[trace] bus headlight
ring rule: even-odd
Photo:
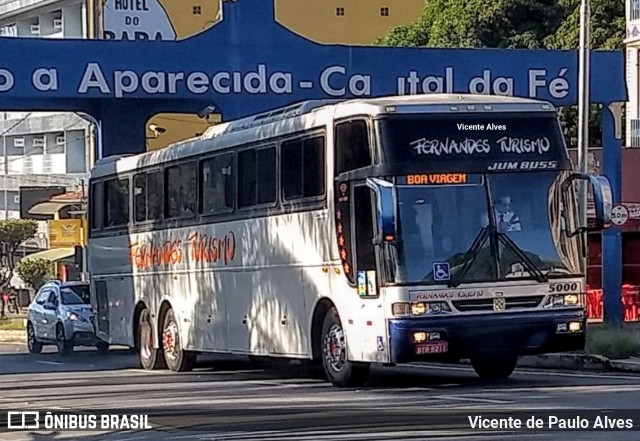
[[[577,306],[582,304],[581,295],[577,294],[567,294],[563,295],[553,295],[548,298],[545,307],[548,308],[567,306]]]
[[[404,303],[396,303],[392,304],[392,314],[395,316],[408,316],[411,312],[409,303],[402,302]]]
[[[439,314],[452,312],[451,308],[447,302],[443,301],[438,301],[436,302],[419,302],[407,303],[405,302],[392,304],[392,312],[394,316],[419,316]]]
[[[426,303],[420,302],[418,303],[412,303],[411,306],[411,314],[414,315],[421,315],[425,314],[427,310],[427,306]]]

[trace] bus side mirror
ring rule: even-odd
[[[396,236],[396,209],[397,205],[396,200],[396,190],[394,184],[377,178],[367,178],[366,185],[374,191],[376,198],[376,210],[378,226],[382,241],[387,242],[391,242],[395,240]]]
[[[568,237],[572,237],[583,232],[596,231],[600,231],[609,227],[610,225],[613,202],[611,186],[607,178],[603,176],[595,176],[577,173],[570,176],[563,183],[561,187],[563,202],[565,209],[563,213],[567,212],[566,207],[570,206],[569,200],[573,195],[568,191],[575,181],[586,181],[587,189],[587,193],[592,195],[593,199],[595,218],[591,225],[580,225],[573,231],[567,230]]]

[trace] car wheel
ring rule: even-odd
[[[180,338],[179,327],[173,311],[170,307],[166,313],[163,321],[162,336],[163,351],[168,368],[175,372],[180,372],[189,371],[194,368],[197,357],[197,353],[190,351],[186,351],[182,349],[182,343]]]
[[[165,367],[164,357],[161,350],[153,347],[153,327],[151,322],[151,318],[149,310],[145,309],[140,314],[138,330],[138,351],[140,364],[143,369],[148,370],[161,369]]]
[[[56,341],[58,353],[62,356],[66,356],[70,355],[73,351],[73,346],[72,342],[67,341],[65,336],[64,329],[62,325],[58,324],[56,328]]]
[[[99,354],[107,354],[109,349],[109,343],[105,342],[100,342],[96,344],[96,347]]]
[[[27,343],[28,349],[30,353],[35,354],[41,353],[43,347],[42,343],[38,341],[35,334],[35,330],[32,323],[28,321],[27,328]]]
[[[340,319],[334,306],[329,310],[326,315],[323,323],[322,332],[323,339],[322,344],[323,355],[322,362],[328,380],[336,386],[345,387],[361,386],[368,380],[370,364],[366,363],[361,363],[351,362],[347,360],[346,340]]]

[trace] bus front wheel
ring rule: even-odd
[[[138,349],[140,364],[143,369],[148,370],[160,369],[166,367],[164,363],[163,355],[161,351],[153,347],[153,327],[151,322],[151,318],[149,310],[145,309],[141,313],[139,318],[138,335]]]
[[[351,362],[347,360],[346,340],[340,319],[334,306],[327,313],[324,319],[322,329],[322,362],[326,375],[330,382],[336,386],[345,387],[361,386],[368,380],[370,364],[366,363],[361,363]]]
[[[505,354],[507,355],[493,356],[485,356],[487,355],[472,357],[471,359],[471,363],[476,373],[480,378],[488,380],[498,380],[508,378],[514,371],[517,363],[518,355]]]
[[[197,359],[197,354],[192,351],[185,351],[182,347],[178,323],[175,317],[174,311],[170,308],[165,312],[165,317],[163,322],[162,341],[165,358],[168,368],[175,372],[191,371],[194,367]]]

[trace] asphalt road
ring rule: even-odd
[[[41,355],[26,354],[22,345],[0,345],[0,411],[29,410],[149,414],[153,430],[126,432],[52,432],[44,429],[32,432],[0,432],[0,440],[55,440],[80,439],[92,441],[107,440],[309,440],[484,440],[632,440],[640,440],[640,409],[640,384],[640,375],[557,372],[520,369],[506,382],[487,382],[479,380],[466,366],[425,365],[410,367],[374,369],[368,387],[356,389],[337,389],[326,382],[319,370],[290,363],[251,363],[243,358],[203,357],[194,372],[176,375],[165,371],[148,372],[137,369],[137,358],[127,351],[114,351],[102,357],[92,350],[82,350],[67,358],[62,358],[48,349]],[[587,409],[628,409],[629,415],[609,413],[612,417],[632,417],[637,431],[544,432],[520,429],[502,430],[472,429],[467,417],[514,416],[524,421],[534,415],[547,421],[550,414],[571,417],[588,414]]]

